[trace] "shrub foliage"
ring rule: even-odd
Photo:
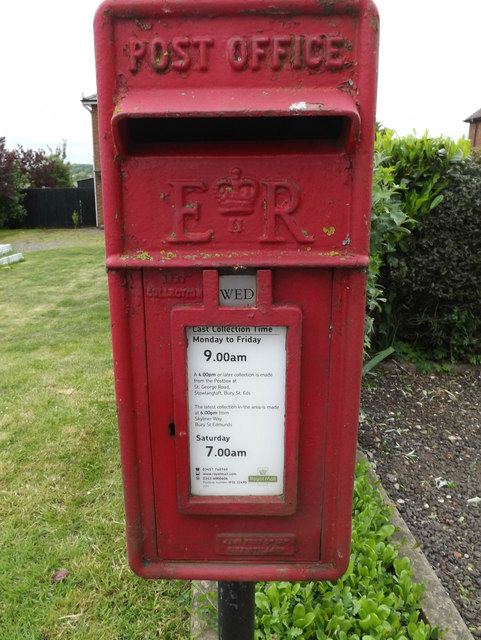
[[[21,220],[25,215],[25,210],[22,205],[23,197],[21,179],[16,155],[14,151],[9,151],[6,147],[4,137],[0,137],[0,228],[9,222],[16,222]]]
[[[256,583],[256,640],[327,640],[332,637],[341,640],[376,640],[384,638],[395,640],[434,640],[440,636],[438,627],[432,628],[420,619],[420,601],[425,587],[412,581],[412,569],[408,559],[398,557],[398,548],[390,541],[395,529],[389,522],[391,511],[382,501],[378,492],[370,483],[365,463],[357,466],[354,489],[352,542],[349,567],[344,576],[335,582],[284,582]]]
[[[479,185],[481,176],[479,159],[469,156],[469,142],[463,139],[456,143],[448,138],[414,137],[396,138],[391,130],[378,131],[376,141],[371,219],[371,258],[369,274],[365,348],[384,349],[404,341],[428,357],[438,360],[479,360],[480,327],[479,297],[476,293],[476,282],[479,278],[479,267],[473,264],[475,255],[474,244],[479,228]]]
[[[481,161],[479,156],[471,156],[458,163],[451,173],[449,183],[443,191],[443,200],[434,211],[420,218],[411,235],[404,240],[403,251],[398,251],[396,260],[385,269],[382,282],[385,289],[391,292],[391,314],[395,321],[396,337],[427,356],[436,360],[481,362],[481,262],[479,258],[479,239],[481,235]]]

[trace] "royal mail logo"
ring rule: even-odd
[[[248,475],[248,483],[274,483],[278,482],[278,476],[276,475],[269,474],[269,470],[268,467],[261,467],[257,469],[257,475]]]
[[[293,239],[300,244],[309,244],[314,242],[314,237],[306,230],[299,227],[295,214],[301,201],[301,191],[298,185],[286,179],[265,179],[257,180],[244,174],[242,168],[235,166],[231,168],[229,176],[216,178],[210,186],[202,179],[170,180],[171,191],[169,201],[172,206],[173,220],[173,231],[166,240],[170,243],[208,243],[216,236],[214,228],[203,228],[201,192],[206,194],[210,191],[216,203],[217,213],[222,217],[226,216],[230,221],[230,232],[235,233],[243,233],[245,226],[244,217],[257,213],[262,216],[263,234],[256,240],[267,243],[282,243]],[[192,219],[196,222],[195,231],[190,230]]]
[[[270,482],[274,483],[278,482],[278,476],[276,475],[249,475],[248,478],[248,482],[251,483],[266,483]]]

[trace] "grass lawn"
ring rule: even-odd
[[[147,639],[180,640],[189,638],[189,620],[186,612],[190,584],[176,581],[145,581],[133,575],[126,563],[122,491],[113,385],[107,291],[102,233],[87,234],[82,242],[77,233],[71,247],[27,252],[24,262],[0,269],[0,537],[0,639],[5,640],[54,640],[59,639],[126,640]],[[20,243],[55,242],[59,235],[52,231],[7,231],[0,232],[0,243]]]

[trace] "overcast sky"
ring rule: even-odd
[[[4,2],[2,6],[2,26],[0,40],[0,137],[5,136],[8,149],[16,147],[54,149],[66,139],[68,160],[75,163],[90,163],[92,159],[92,139],[89,113],[80,104],[81,97],[96,92],[92,21],[99,0],[82,0],[75,2],[64,0],[24,0],[19,6],[14,2]],[[456,139],[468,133],[468,125],[462,121],[481,107],[481,49],[479,31],[481,20],[481,0],[458,0],[454,3],[449,0],[376,0],[381,17],[381,38],[377,119],[384,125],[394,129],[402,136],[415,130],[421,135],[427,128],[432,136],[443,134]]]

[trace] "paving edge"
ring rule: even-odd
[[[371,482],[376,485],[385,502],[394,508],[390,523],[397,528],[391,540],[399,547],[399,557],[409,557],[413,570],[413,580],[418,583],[426,582],[426,590],[421,604],[422,614],[426,622],[432,627],[437,626],[443,632],[443,640],[475,640],[451,599],[413,536],[406,523],[397,510],[395,503],[391,500],[384,489],[367,456],[358,450],[358,459],[368,462]],[[193,589],[192,601],[191,638],[195,640],[217,640],[217,633],[202,620],[198,613],[199,604],[198,599],[199,595],[217,591],[217,583],[210,581],[197,581],[192,583]]]
[[[381,484],[380,480],[372,466],[371,462],[365,454],[358,451],[358,459],[368,462],[370,479],[376,486],[386,503],[393,507],[393,513],[391,517],[391,522],[397,529],[392,538],[393,543],[399,546],[399,557],[407,557],[411,562],[413,569],[413,580],[418,583],[426,582],[426,590],[421,604],[423,617],[430,626],[438,626],[443,633],[443,640],[475,640],[435,572],[425,556],[403,518],[399,514],[396,504],[392,501]]]
[[[12,245],[10,244],[0,244],[0,255],[4,255],[12,251]]]
[[[18,262],[22,261],[24,258],[22,253],[16,253],[11,255],[7,256],[0,257],[0,266],[4,266]]]

